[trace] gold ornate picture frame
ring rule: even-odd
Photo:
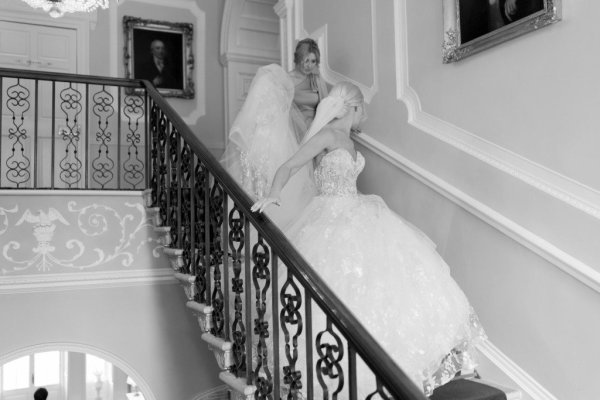
[[[174,97],[190,99],[195,96],[193,74],[194,67],[193,44],[193,25],[189,23],[176,23],[163,21],[149,20],[131,16],[123,16],[124,40],[124,61],[126,78],[145,79],[153,83],[160,93],[166,97]]]
[[[444,64],[454,62],[516,37],[560,21],[561,17],[561,0],[443,0],[444,30],[444,39],[442,51]]]

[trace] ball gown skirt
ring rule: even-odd
[[[337,149],[325,155],[314,172],[319,195],[313,199],[286,232],[291,241],[308,262],[418,387],[428,395],[437,387],[452,379],[461,368],[473,368],[472,346],[486,336],[465,295],[451,276],[448,266],[437,252],[432,242],[423,234],[391,211],[379,196],[357,194],[356,179],[364,166],[364,159],[358,151],[355,159],[346,149]],[[359,392],[361,396],[375,387],[362,381],[359,373]]]
[[[266,213],[282,229],[305,258],[412,380],[428,394],[436,387],[448,381],[463,367],[472,368],[471,346],[486,336],[464,294],[450,275],[449,269],[427,237],[392,212],[378,196],[357,194],[356,179],[364,167],[364,159],[358,152],[355,160],[347,150],[339,149],[330,152],[323,157],[313,173],[308,167],[294,175],[282,193],[282,207],[270,207]],[[231,128],[226,152],[221,160],[226,168],[250,195],[257,198],[267,196],[276,169],[298,149],[298,141],[290,120],[290,109],[293,99],[294,85],[288,74],[275,64],[259,68],[246,100]],[[372,391],[373,386],[369,374],[359,374],[359,396]],[[314,312],[315,329],[322,325],[316,323],[322,316]]]

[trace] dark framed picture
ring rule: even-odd
[[[443,58],[444,63],[454,62],[516,37],[554,23],[561,19],[561,0],[443,0],[444,27]]]
[[[167,97],[194,98],[194,83],[193,78],[194,60],[192,51],[193,37],[193,25],[188,23],[175,23],[162,21],[148,20],[130,16],[123,16],[123,22],[125,47],[124,51],[125,73],[127,78],[145,79],[151,82],[163,96]]]

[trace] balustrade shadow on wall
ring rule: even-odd
[[[195,309],[204,310],[203,335],[230,345],[231,351],[221,364],[224,374],[253,389],[255,399],[302,398],[426,399],[422,393],[405,375],[267,217],[250,212],[252,201],[151,84],[146,81],[0,70],[2,105],[0,187],[5,188],[101,189],[147,190],[147,207],[156,214],[155,222],[168,234],[168,252],[178,255],[172,265]],[[357,376],[364,383],[364,373],[372,377],[371,387],[357,387]]]

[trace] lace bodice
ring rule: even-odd
[[[314,172],[315,181],[319,195],[330,196],[338,196],[357,195],[356,181],[358,176],[363,169],[365,164],[364,159],[360,153],[356,152],[356,160],[354,160],[351,154],[346,150],[342,148],[338,148],[324,155]]]

